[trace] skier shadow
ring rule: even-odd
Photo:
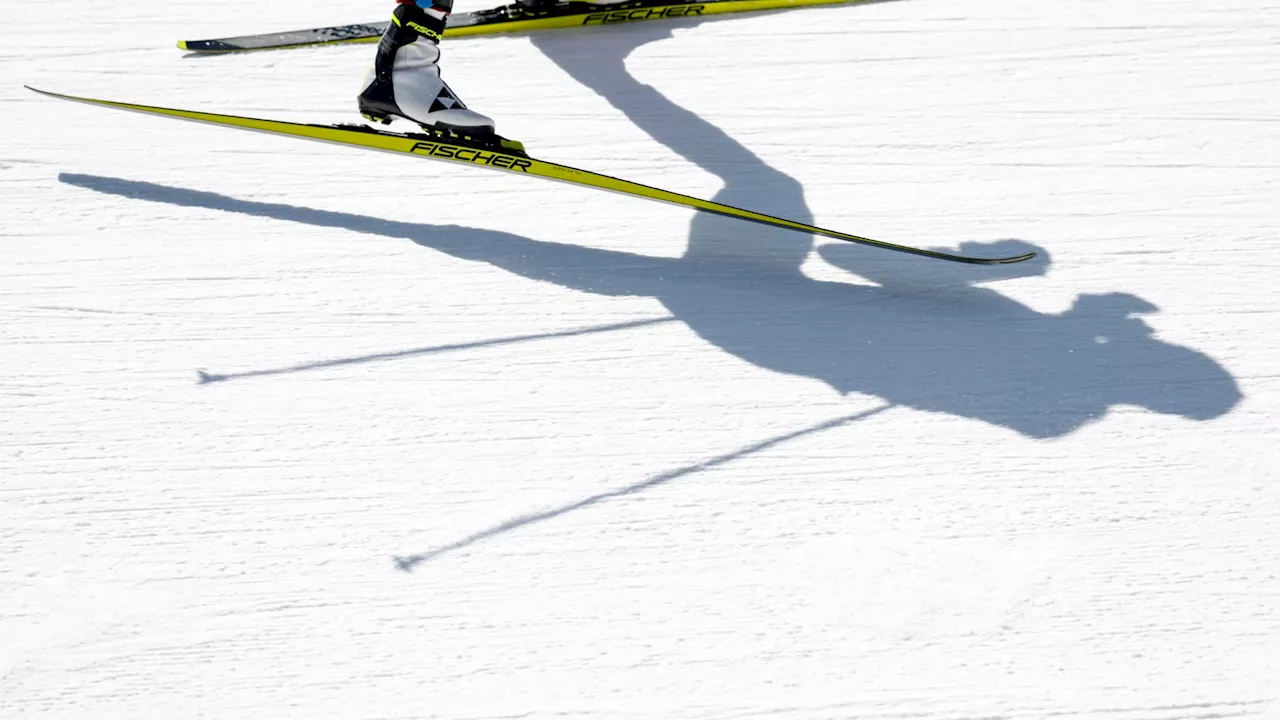
[[[873,285],[816,281],[800,271],[814,248],[813,237],[701,213],[693,217],[685,256],[672,261],[582,248],[571,253],[570,266],[546,266],[528,275],[591,293],[654,296],[703,339],[761,368],[821,380],[838,392],[874,395],[896,405],[976,419],[1036,438],[1061,437],[1104,415],[1111,406],[1128,405],[1204,421],[1228,413],[1243,397],[1230,373],[1203,353],[1160,341],[1138,315],[1158,311],[1155,305],[1129,294],[1083,295],[1062,315],[1043,314],[976,283],[1046,273],[1050,261],[1045,250],[1017,240],[961,244],[962,254],[999,256],[1038,250],[1039,260],[1013,266],[965,266],[916,260],[859,245],[825,244],[816,251],[828,262],[877,284]],[[552,34],[535,36],[532,43],[575,80],[597,93],[653,139],[725,183],[713,200],[813,224],[800,183],[770,166],[723,131],[632,77],[624,65],[628,55],[641,45],[671,36],[670,26],[636,25],[616,34],[568,38]],[[487,260],[524,275],[530,268],[525,256],[516,268],[493,256]]]
[[[680,258],[653,257],[455,226],[422,225],[279,204],[253,202],[210,193],[113,178],[64,174],[61,182],[111,194],[408,239],[424,247],[589,294],[654,297],[704,340],[760,368],[819,380],[840,393],[877,396],[892,405],[974,419],[1037,439],[1060,437],[1104,416],[1112,406],[1128,405],[1196,420],[1209,420],[1229,412],[1243,397],[1230,373],[1205,354],[1159,340],[1138,316],[1158,308],[1130,294],[1083,295],[1062,314],[1040,313],[977,282],[1046,272],[1048,260],[1012,266],[965,266],[919,259],[854,245],[825,245],[817,249],[823,259],[877,284],[817,281],[799,270],[815,247],[811,237],[702,213],[693,216],[686,253]],[[637,25],[632,31],[578,39],[539,37],[534,43],[566,72],[605,98],[658,142],[724,181],[714,200],[812,223],[800,183],[767,165],[727,134],[628,75],[623,61],[633,49],[669,32]],[[210,378],[268,375],[434,352],[429,348]],[[1038,248],[1017,240],[964,244],[961,252],[1011,254]]]

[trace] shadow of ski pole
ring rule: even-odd
[[[771,438],[736,451],[667,472],[626,487],[590,496],[579,501],[541,512],[516,517],[431,551],[409,556],[395,556],[395,563],[402,571],[411,572],[419,565],[501,535],[542,522],[548,521],[609,500],[637,494],[678,479],[712,469],[799,438],[847,425],[873,417],[897,405],[886,404],[872,409],[822,422],[797,431]]]
[[[433,354],[517,344],[551,339],[575,337],[593,334],[634,329],[674,322],[676,318],[669,316],[660,318],[596,326],[556,332],[537,334],[411,349],[314,362],[278,368],[247,371],[238,373],[212,373],[198,369],[199,383],[206,384],[257,377],[278,375],[380,361],[394,360]]]

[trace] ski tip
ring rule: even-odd
[[[992,264],[1011,264],[1020,263],[1037,257],[1038,253],[1034,252],[1030,252],[1025,254],[1006,258],[996,259],[988,262]]]
[[[82,100],[82,98],[45,90],[28,85],[24,85],[25,88],[40,95],[52,98],[71,100]]]
[[[177,40],[177,47],[182,50],[189,50],[187,41],[183,40]]]

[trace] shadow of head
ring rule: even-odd
[[[848,245],[823,245],[817,252],[828,263],[876,283],[878,288],[864,286],[863,308],[827,325],[827,334],[847,333],[846,351],[848,363],[824,370],[824,379],[840,392],[871,392],[905,406],[979,419],[1038,439],[1062,436],[1103,417],[1112,406],[1132,406],[1195,420],[1210,420],[1231,411],[1243,397],[1233,377],[1213,359],[1194,350],[1160,340],[1141,316],[1159,311],[1155,305],[1136,296],[1120,293],[1080,296],[1069,310],[1061,314],[1041,313],[983,284],[1047,274],[1051,261],[1044,249],[1016,239],[989,243],[963,243],[957,250],[965,255],[998,256],[1034,251],[1041,254],[1035,260],[1007,266],[960,266],[944,263],[904,263],[870,248]]]
[[[1220,417],[1236,406],[1243,396],[1235,380],[1223,367],[1203,353],[1159,340],[1152,328],[1138,316],[1159,311],[1154,305],[1133,295],[1115,293],[1104,295],[1084,295],[1061,317],[1064,324],[1078,324],[1085,336],[1075,353],[1077,361],[1086,368],[1097,392],[1105,392],[1112,403],[1136,406],[1160,413],[1180,416],[1201,421]]]

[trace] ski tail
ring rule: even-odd
[[[28,86],[32,91],[54,98],[159,116],[368,149],[414,156],[531,176],[628,195],[637,198],[666,203],[770,226],[909,254],[967,264],[994,265],[1017,263],[1036,257],[1034,252],[1004,258],[978,258],[891,243],[806,224],[593,172],[536,159],[526,154],[519,143],[490,135],[469,135],[437,130],[425,133],[403,134],[382,131],[362,126],[313,125],[94,99],[42,91]]]
[[[260,50],[288,49],[310,46],[376,42],[381,36],[389,23],[379,23],[357,24],[284,32],[205,40],[180,40],[177,44],[179,48],[190,52],[208,54],[220,54]]]

